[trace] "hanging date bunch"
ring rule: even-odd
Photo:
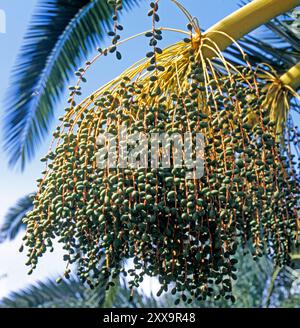
[[[127,276],[132,290],[140,285],[145,275],[158,277],[161,284],[159,294],[170,289],[184,301],[190,302],[212,296],[218,298],[222,296],[234,300],[231,291],[232,281],[237,278],[235,252],[240,245],[249,248],[255,259],[268,251],[278,264],[287,263],[290,249],[297,236],[299,191],[293,164],[282,153],[282,144],[276,139],[276,124],[271,120],[268,108],[263,106],[265,95],[262,82],[245,60],[244,66],[236,67],[226,61],[217,44],[201,33],[197,22],[182,8],[190,20],[186,31],[156,27],[159,21],[158,2],[153,2],[148,14],[152,20],[152,29],[145,33],[151,47],[145,58],[128,69],[117,78],[94,92],[91,96],[77,104],[74,99],[79,94],[85,73],[97,58],[117,52],[122,43],[117,36],[118,27],[111,34],[114,38],[113,45],[99,53],[86,67],[77,71],[79,78],[77,85],[70,88],[69,106],[62,120],[62,125],[55,130],[53,148],[46,156],[47,167],[39,184],[33,210],[26,217],[27,230],[24,241],[28,254],[28,264],[32,270],[37,266],[39,258],[52,247],[53,239],[58,238],[65,251],[66,270],[64,276],[69,277],[70,264],[77,264],[79,278],[92,287],[100,283],[104,274],[110,286],[112,279],[122,274]],[[170,167],[151,167],[150,157],[146,168],[117,165],[113,168],[99,167],[97,155],[106,146],[99,142],[99,136],[108,133],[114,136],[116,147],[115,160],[119,161],[121,142],[121,130],[125,125],[128,134],[164,133],[171,139],[172,135],[188,133],[194,136],[198,133],[204,135],[204,174],[200,178],[196,176],[196,166],[191,169],[192,175],[187,176],[188,167],[174,165],[174,155],[171,151]],[[166,31],[184,33],[185,39],[163,50],[158,45]],[[128,269],[127,259],[133,259],[133,268]],[[192,159],[196,158],[196,150],[192,146]],[[258,118],[253,125],[253,114]],[[175,145],[169,140],[170,149]]]
[[[257,67],[257,75],[258,79],[263,81],[262,89],[263,87],[265,94],[263,106],[269,110],[271,122],[275,122],[276,126],[277,140],[280,140],[281,144],[283,145],[282,150],[285,154],[290,162],[295,166],[295,171],[291,173],[300,184],[300,132],[298,127],[295,123],[295,116],[299,115],[299,106],[300,96],[295,90],[299,89],[300,83],[300,63],[298,63],[290,68],[290,69],[280,76],[272,67],[266,64]],[[252,119],[253,125],[257,121],[258,117],[253,114]]]

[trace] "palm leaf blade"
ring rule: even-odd
[[[33,207],[32,199],[33,195],[27,195],[20,199],[16,204],[16,205],[10,208],[4,219],[4,222],[0,228],[0,241],[3,241],[7,239],[13,240],[20,231],[26,227],[22,220],[25,216]]]
[[[43,139],[49,131],[50,125],[54,115],[54,106],[60,98],[66,84],[70,79],[70,72],[76,69],[86,57],[91,49],[101,41],[109,28],[112,9],[105,0],[40,0],[37,10],[32,19],[31,25],[27,33],[15,66],[12,72],[11,83],[8,89],[5,103],[6,107],[5,126],[4,130],[5,136],[5,142],[4,147],[9,155],[9,164],[13,166],[19,163],[24,168],[26,161],[32,159],[35,153],[36,147]],[[127,9],[140,1],[137,0],[127,0],[123,3]]]

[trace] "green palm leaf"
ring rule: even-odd
[[[54,280],[49,279],[44,282],[39,282],[20,291],[12,293],[7,297],[3,298],[0,302],[0,307],[18,308],[19,307],[34,308],[65,307],[97,307],[103,299],[103,290],[98,289],[93,291],[83,285],[74,278],[69,279],[71,280],[64,280],[58,285]],[[98,294],[97,300],[92,297],[91,292],[95,295]]]
[[[60,98],[66,84],[69,80],[71,71],[75,70],[86,57],[89,51],[101,41],[109,28],[112,9],[105,0],[40,0],[24,40],[23,45],[12,72],[10,84],[5,101],[6,108],[5,125],[4,123],[5,142],[4,147],[9,155],[9,164],[13,166],[18,164],[23,169],[27,161],[33,157],[37,146],[43,139],[49,130],[49,125],[54,115],[54,106]],[[130,9],[133,5],[138,4],[140,0],[124,0],[124,9]]]
[[[25,224],[22,221],[25,216],[33,207],[32,199],[33,195],[27,195],[22,198],[17,202],[15,206],[11,207],[6,215],[5,215],[3,224],[0,228],[0,242],[8,239],[13,240],[20,231],[25,228]]]

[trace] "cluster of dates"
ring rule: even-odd
[[[237,278],[235,253],[240,245],[249,248],[255,259],[266,252],[270,252],[278,264],[287,263],[289,252],[297,233],[299,192],[295,169],[289,157],[285,155],[268,112],[263,106],[264,96],[251,69],[244,68],[227,76],[216,76],[214,70],[207,68],[206,73],[191,49],[183,79],[180,75],[180,85],[165,89],[161,78],[149,80],[151,74],[167,74],[154,72],[141,79],[124,77],[111,88],[94,94],[74,110],[68,108],[63,122],[64,128],[59,128],[54,135],[58,141],[57,147],[44,158],[48,163],[44,178],[39,181],[39,190],[34,201],[34,208],[26,217],[27,230],[24,241],[28,251],[28,264],[34,270],[39,259],[52,245],[54,239],[58,237],[66,253],[63,259],[68,263],[65,275],[69,274],[71,264],[76,264],[79,278],[93,287],[106,277],[109,281],[121,274],[127,275],[131,289],[138,287],[145,275],[158,277],[161,284],[160,293],[171,288],[184,302],[211,296],[232,299],[232,281]],[[204,175],[200,178],[187,178],[187,167],[151,167],[150,158],[148,168],[133,168],[129,167],[101,168],[97,164],[97,153],[102,146],[97,142],[98,136],[106,132],[115,136],[117,147],[120,135],[120,128],[125,125],[129,133],[165,133],[169,136],[191,132],[193,136],[197,133],[204,134]],[[133,259],[133,268],[126,264],[127,259]]]

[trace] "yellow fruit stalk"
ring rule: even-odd
[[[258,67],[257,72],[258,78],[262,79],[266,83],[265,89],[266,93],[266,97],[264,102],[264,106],[269,109],[272,121],[276,123],[276,129],[278,134],[282,135],[284,130],[287,119],[288,114],[290,110],[290,103],[292,98],[300,99],[299,95],[296,91],[300,86],[300,62],[299,62],[288,70],[287,72],[280,76],[279,76],[275,70],[270,66],[268,70]]]

